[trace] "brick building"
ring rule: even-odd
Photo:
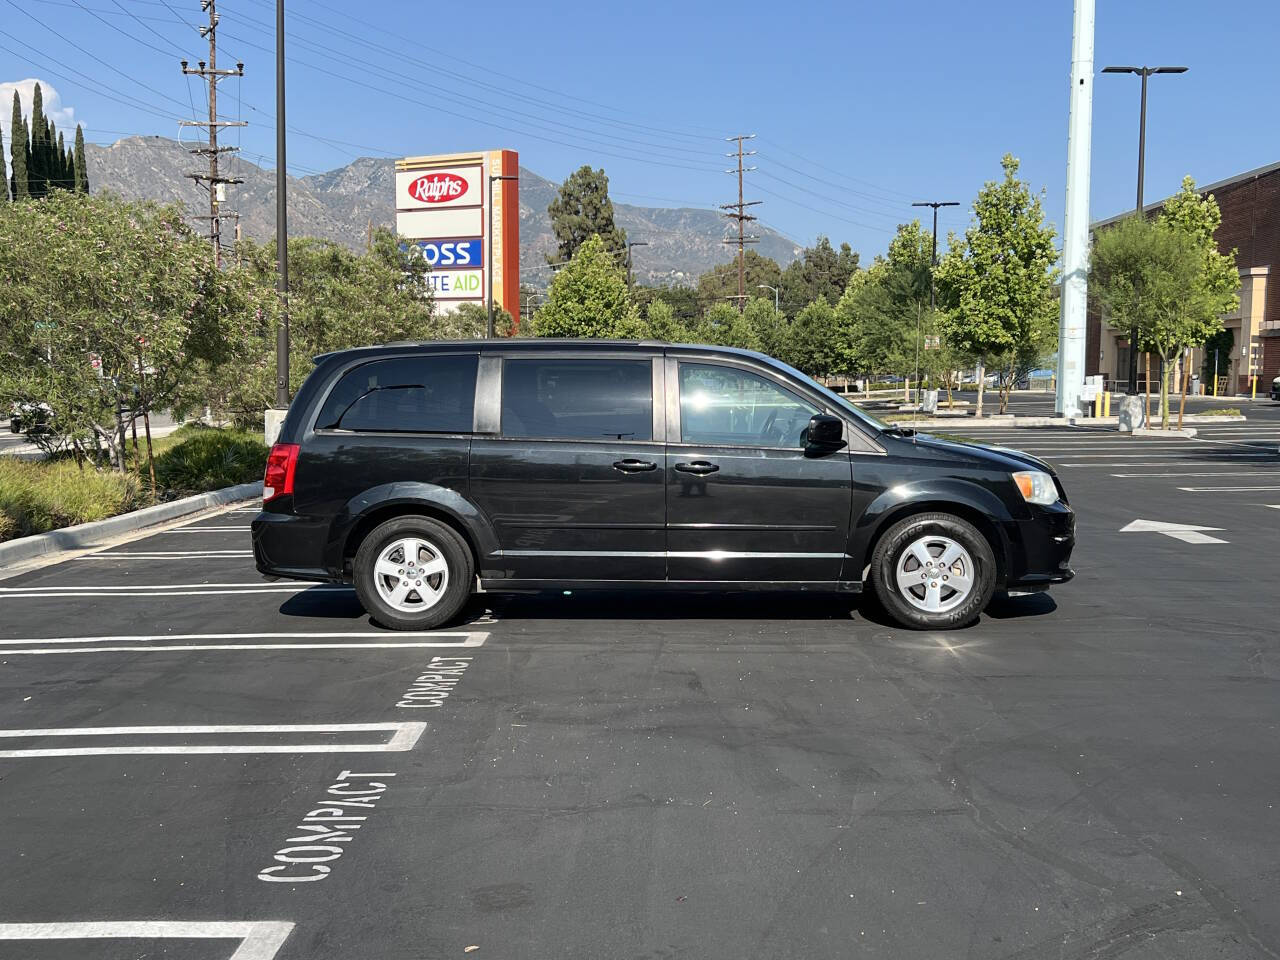
[[[1261,356],[1258,384],[1259,394],[1269,389],[1273,377],[1280,376],[1280,162],[1202,187],[1200,192],[1215,196],[1223,217],[1216,237],[1220,251],[1227,252],[1234,248],[1241,281],[1239,310],[1225,318],[1225,326],[1233,332],[1234,342],[1230,359],[1224,358],[1220,374],[1227,378],[1228,392],[1249,393],[1250,350]],[[1109,382],[1126,382],[1128,374],[1128,339],[1125,332],[1114,329],[1091,307],[1087,329],[1086,368],[1089,375],[1103,374]],[[1093,232],[1132,214],[1125,213],[1092,224]],[[1191,372],[1198,373],[1201,365],[1200,351],[1194,351]],[[1150,215],[1160,211],[1163,202],[1148,205],[1143,209]]]

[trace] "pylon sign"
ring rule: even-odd
[[[430,266],[430,284],[439,308],[448,311],[465,302],[486,303],[491,257],[493,302],[519,320],[519,215],[518,180],[492,180],[498,176],[517,176],[519,155],[510,149],[465,153],[409,157],[396,161],[395,186],[396,230]]]

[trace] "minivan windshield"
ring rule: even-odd
[[[815,380],[806,374],[775,358],[769,357],[770,363],[818,392],[842,410],[848,412],[873,430],[880,432],[892,429],[890,425],[857,406],[846,398]]]

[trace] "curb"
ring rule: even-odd
[[[55,552],[82,549],[96,545],[111,537],[141,529],[236,501],[261,497],[262,485],[259,480],[144,508],[99,521],[90,522],[0,543],[0,568]]]
[[[1180,429],[1171,427],[1167,430],[1156,428],[1138,427],[1130,431],[1134,437],[1161,438],[1194,438],[1197,434],[1197,429],[1184,427]]]

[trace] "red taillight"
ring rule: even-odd
[[[263,500],[264,504],[282,495],[289,495],[293,494],[295,469],[300,448],[298,444],[284,443],[275,443],[270,451],[267,460],[264,478]]]

